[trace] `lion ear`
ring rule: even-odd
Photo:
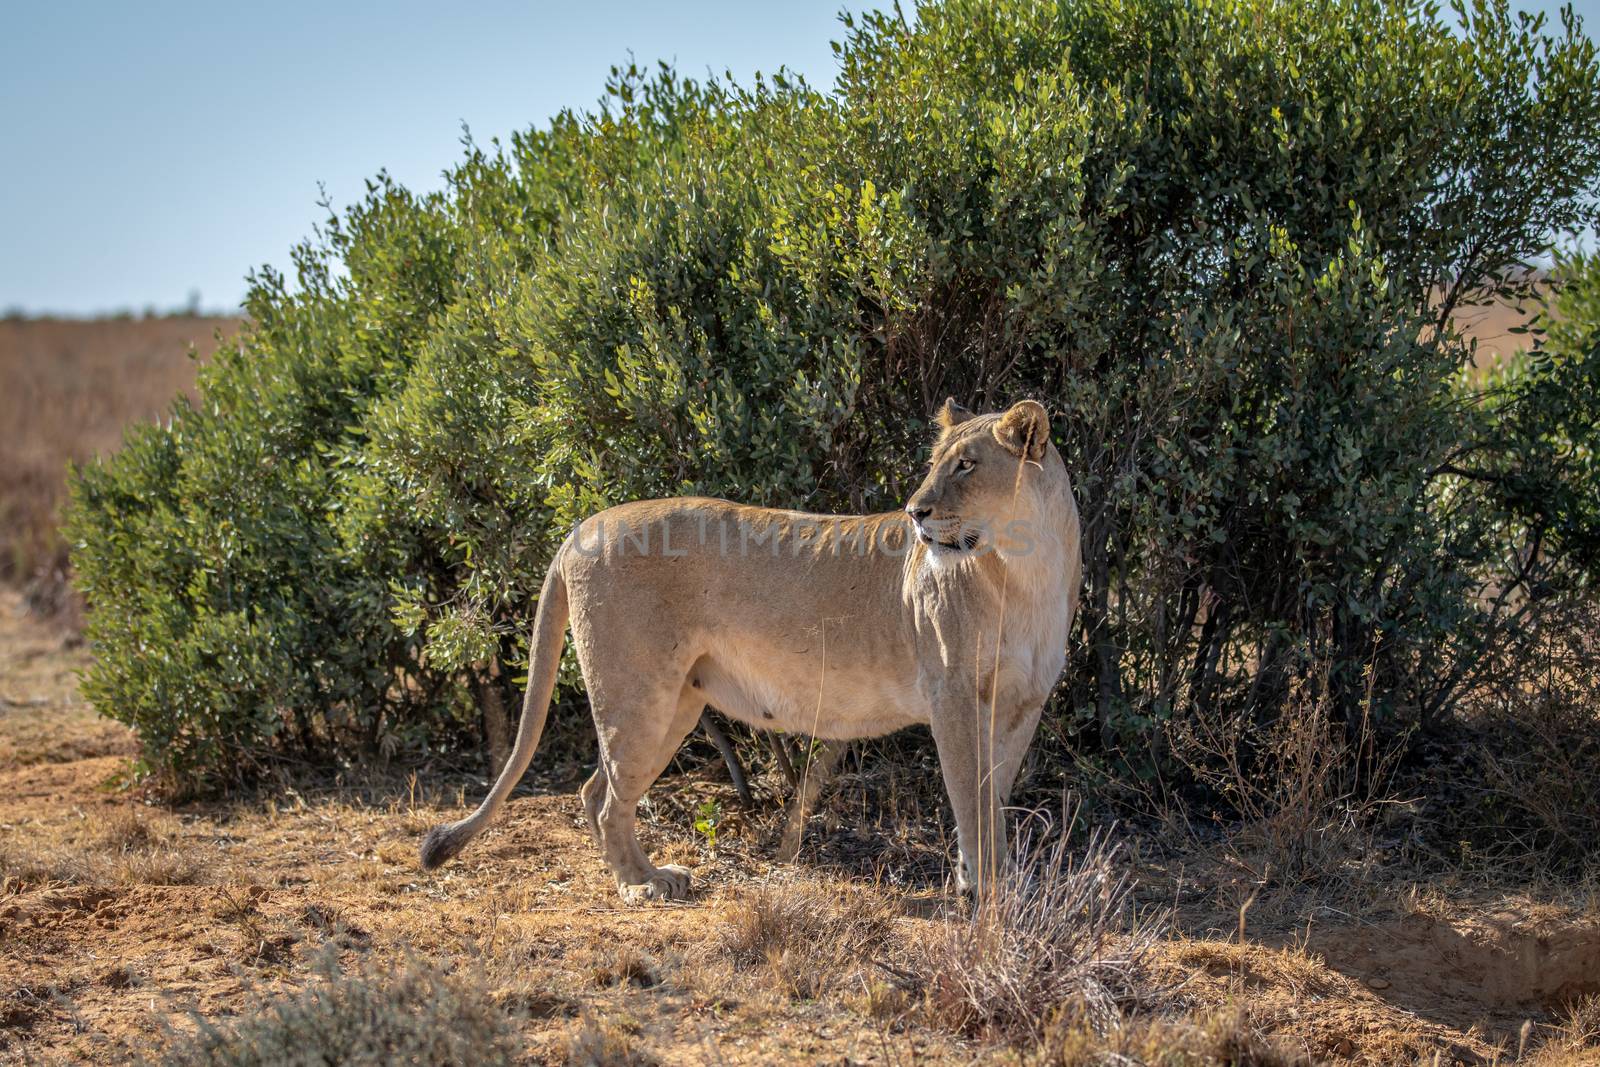
[[[1049,416],[1042,404],[1032,400],[1022,400],[1006,411],[995,425],[993,433],[997,441],[1009,451],[1023,459],[1036,462],[1043,458],[1049,441],[1050,427]]]
[[[936,415],[936,421],[943,430],[947,430],[973,418],[974,414],[956,402],[953,397],[948,397],[945,401]]]

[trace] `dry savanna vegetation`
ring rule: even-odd
[[[1203,758],[1237,750],[1239,723],[1194,721],[1172,739],[1247,817],[1211,825],[1176,803],[1118,823],[1118,806],[1031,795],[1040,812],[1020,820],[1015,877],[976,915],[946,887],[950,827],[931,773],[858,749],[826,793],[795,865],[774,860],[790,785],[780,773],[756,777],[750,802],[739,801],[710,745],[688,747],[644,808],[645,846],[694,869],[701,891],[689,906],[623,909],[581,821],[581,758],[540,764],[504,822],[461,862],[433,877],[416,869],[416,837],[480,792],[483,781],[439,768],[288,772],[234,798],[174,806],[132,778],[133,735],[95,714],[77,695],[75,674],[89,659],[47,575],[62,564],[53,519],[67,463],[114,448],[124,421],[155,415],[193,380],[189,350],[233,320],[178,319],[0,323],[10,380],[5,541],[11,563],[0,621],[0,1059],[44,1062],[136,1056],[175,1063],[287,1063],[309,1046],[334,1050],[348,1062],[1239,1064],[1588,1064],[1600,1057],[1600,869],[1547,863],[1542,843],[1564,842],[1567,854],[1600,841],[1591,785],[1600,759],[1594,649],[1550,647],[1544,687],[1521,685],[1477,729],[1389,772],[1390,791],[1374,795],[1349,776],[1349,743],[1310,697],[1276,723],[1266,772]],[[1501,331],[1516,313],[1471,308],[1460,322]]]
[[[613,71],[603,102],[464,152],[436,192],[412,192],[384,174],[249,287],[242,320],[6,321],[0,497],[0,1061],[199,1063],[835,1063],[1228,1067],[1600,1064],[1600,256],[1546,257],[1565,235],[1600,225],[1600,52],[1571,16],[1540,22],[1488,0],[1449,11],[1404,1],[924,0],[914,11],[845,16],[831,88],[774,75],[743,86],[630,65]],[[1012,797],[1012,851],[993,891],[975,904],[950,885],[954,830],[928,730],[844,746],[739,726],[691,735],[639,808],[644,848],[694,873],[689,900],[626,908],[592,842],[577,789],[596,761],[577,670],[566,664],[534,768],[496,824],[453,864],[420,870],[419,836],[479,800],[505,751],[545,568],[573,523],[612,503],[693,493],[842,514],[904,507],[940,400],[952,394],[988,411],[1028,396],[1044,405],[1082,512],[1083,583],[1066,659]],[[1548,296],[1539,339],[1513,331]]]
[[[117,446],[129,421],[161,418],[179,394],[193,389],[195,366],[187,354],[192,347],[199,359],[211,355],[217,338],[237,331],[237,319],[182,315],[86,320],[14,317],[0,319],[0,425],[6,428],[0,439],[0,579],[25,586],[39,606],[47,611],[70,608],[65,580],[66,548],[57,530],[60,508],[65,498],[66,465],[105,455]]]

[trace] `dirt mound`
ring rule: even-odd
[[[1516,1035],[1525,1020],[1558,1014],[1586,995],[1600,994],[1600,919],[1545,915],[1511,909],[1467,916],[1408,915],[1393,922],[1325,930],[1312,938],[1312,946],[1336,970],[1365,984],[1382,998],[1417,1015],[1460,1030],[1477,1027],[1502,1039]]]
[[[93,913],[102,905],[117,898],[118,893],[110,889],[79,886],[50,887],[15,899],[0,908],[0,930],[12,935],[19,927],[50,927],[57,926],[73,918]]]

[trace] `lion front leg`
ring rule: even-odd
[[[995,707],[968,696],[961,707],[933,717],[932,726],[943,777],[956,819],[961,862],[957,874],[957,888],[982,898],[1003,872],[1008,853],[1004,808],[1041,714],[1042,705]]]
[[[999,871],[999,859],[1004,850],[1004,830],[994,774],[988,709],[971,696],[934,715],[931,724],[946,790],[956,819],[960,861],[955,879],[958,889],[982,897]]]

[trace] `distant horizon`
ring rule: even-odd
[[[383,170],[417,193],[442,189],[444,173],[462,158],[462,125],[483,145],[547,123],[561,110],[597,107],[613,65],[666,61],[687,77],[730,76],[738,83],[785,68],[822,90],[832,86],[839,63],[829,44],[845,36],[837,12],[879,9],[884,3],[805,0],[769,8],[723,0],[695,0],[666,9],[632,0],[597,0],[575,11],[494,0],[447,12],[416,0],[398,0],[374,17],[359,9],[289,0],[268,12],[179,0],[147,8],[68,3],[20,10],[0,48],[0,135],[18,162],[0,171],[0,231],[8,235],[0,265],[0,317],[74,320],[179,315],[238,316],[252,269],[289,269],[291,250],[323,219],[322,196],[340,211],[359,200],[366,181]],[[1574,6],[1592,39],[1600,26],[1600,0],[1580,0]],[[1554,20],[1558,3],[1526,3]]]
[[[197,319],[242,318],[246,316],[242,306],[230,308],[217,307],[192,309],[186,306],[162,308],[151,305],[143,308],[117,307],[80,312],[36,311],[18,306],[0,308],[0,322],[82,322],[86,323],[124,320],[141,321],[190,318]]]

